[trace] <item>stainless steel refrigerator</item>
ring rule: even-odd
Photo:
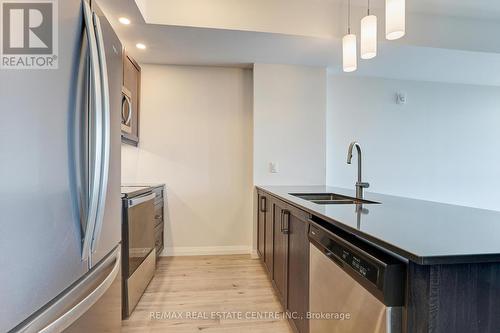
[[[57,7],[58,41],[58,69],[0,69],[0,332],[112,332],[120,330],[121,312],[121,282],[120,259],[121,222],[120,173],[120,115],[122,76],[122,45],[95,1],[61,0],[54,3]]]

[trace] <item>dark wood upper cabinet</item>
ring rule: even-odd
[[[292,209],[288,217],[289,218],[288,247],[288,259],[287,310],[291,313],[296,314],[292,319],[293,324],[299,333],[309,333],[309,325],[306,317],[309,307],[309,251],[308,228],[308,222],[309,218],[308,214],[302,211],[296,211]]]
[[[137,62],[124,51],[123,68],[122,108],[122,142],[136,146],[138,145],[139,139],[140,104],[141,69]]]

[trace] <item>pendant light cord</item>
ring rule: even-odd
[[[351,0],[348,0],[348,34],[351,34]]]
[[[368,0],[368,15],[370,15],[370,0]]]

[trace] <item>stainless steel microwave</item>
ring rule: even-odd
[[[132,116],[133,112],[132,99],[132,95],[130,91],[126,88],[122,86],[122,95],[121,118],[121,130],[124,132],[131,134],[132,132]]]

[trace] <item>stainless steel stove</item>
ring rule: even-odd
[[[123,216],[122,230],[123,248],[122,262],[123,282],[123,317],[126,318],[131,314],[154,275],[156,256],[154,236],[154,228],[155,224],[154,213],[154,207],[155,195],[152,191],[152,188],[147,186],[122,186]]]

